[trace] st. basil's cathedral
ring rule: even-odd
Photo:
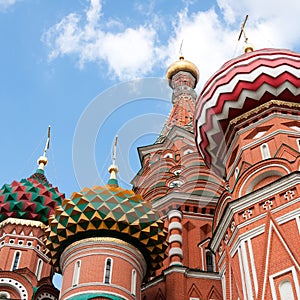
[[[141,168],[132,180],[132,190],[123,189],[118,183],[117,166],[114,161],[109,169],[110,177],[107,185],[88,187],[73,193],[69,199],[49,182],[45,175],[46,153],[38,159],[38,170],[28,178],[3,185],[0,191],[0,299],[67,300],[107,299],[120,300],[226,300],[274,299],[283,300],[300,299],[299,283],[300,279],[300,185],[300,83],[300,54],[288,50],[276,49],[255,50],[247,43],[244,54],[227,62],[213,74],[197,97],[195,90],[199,77],[199,71],[193,63],[181,57],[167,69],[167,80],[172,91],[172,109],[159,136],[153,144],[138,148]],[[62,274],[61,290],[56,289],[52,283],[54,272]]]

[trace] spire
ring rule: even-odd
[[[48,158],[46,157],[46,153],[49,148],[50,142],[50,130],[51,128],[49,124],[48,129],[48,134],[44,150],[43,155],[38,158],[37,162],[38,166],[38,170],[42,170],[43,171],[45,166],[46,166],[48,162]]]
[[[115,139],[113,148],[112,157],[112,164],[108,169],[108,170],[110,174],[110,178],[108,182],[109,185],[114,185],[118,186],[117,176],[118,168],[116,164],[116,151],[118,139],[118,134]]]
[[[242,24],[238,40],[239,42],[243,34],[244,38],[245,45],[244,48],[244,53],[253,52],[254,50],[254,46],[250,43],[248,41],[248,37],[246,35],[245,31],[245,27],[248,17],[248,15],[246,15],[246,16],[243,23]]]

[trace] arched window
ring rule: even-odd
[[[193,151],[192,149],[186,149],[183,153],[183,155],[186,155],[194,152]]]
[[[135,277],[137,277],[136,270],[132,270],[131,283],[131,294],[135,296],[136,294],[136,282],[137,278]]]
[[[107,258],[105,263],[104,278],[104,282],[105,284],[109,284],[111,283],[112,269],[112,260],[111,258]]]
[[[286,300],[295,299],[294,296],[294,295],[291,282],[288,280],[283,280],[279,285],[280,296],[280,300]]]
[[[81,261],[76,261],[74,268],[73,279],[72,285],[73,287],[77,286],[79,282],[80,272],[81,265]]]
[[[42,266],[43,262],[40,258],[38,261],[36,272],[37,280],[40,280],[42,271]]]
[[[171,153],[167,153],[162,157],[167,158],[173,158],[173,155]]]
[[[235,172],[235,179],[237,179],[239,174],[239,169],[240,168],[236,167]]]
[[[0,299],[10,299],[10,297],[9,293],[2,291],[0,291]]]
[[[260,146],[261,150],[262,158],[265,159],[269,158],[271,157],[269,149],[268,144],[264,143],[266,144],[263,144]]]
[[[208,250],[207,252],[206,250],[206,265],[207,271],[212,272],[214,271],[214,266],[212,253]]]
[[[14,257],[12,268],[12,271],[16,270],[18,268],[21,254],[20,251],[16,251]]]

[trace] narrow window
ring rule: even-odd
[[[41,259],[39,259],[38,262],[36,272],[37,280],[40,280],[42,271],[42,263],[43,263]]]
[[[240,168],[236,167],[235,172],[235,179],[237,179],[239,174],[239,169]]]
[[[300,152],[300,139],[297,139],[298,152],[299,150]]]
[[[207,271],[209,272],[213,272],[214,270],[213,260],[212,253],[209,251],[207,251],[206,254],[206,263]]]
[[[290,281],[288,280],[283,280],[279,285],[280,296],[280,300],[286,300],[295,299],[294,296],[292,285]]]
[[[74,268],[73,279],[73,281],[72,286],[74,287],[78,285],[79,281],[80,271],[81,263],[80,261],[76,261]]]
[[[18,250],[17,252],[16,250],[13,263],[12,267],[12,271],[16,270],[18,268],[21,254]]]
[[[262,158],[265,159],[272,157],[270,155],[270,153],[269,148],[267,144],[262,144],[261,146],[261,150]]]
[[[104,282],[105,284],[109,284],[111,283],[111,279],[112,271],[111,273],[112,267],[112,260],[111,258],[107,258],[106,260],[105,267]]]
[[[136,270],[132,270],[131,283],[131,294],[135,296],[136,294],[136,276],[137,278]]]

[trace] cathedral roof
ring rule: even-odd
[[[26,179],[23,179],[19,181],[14,181],[10,184],[4,184],[0,190],[0,222],[11,217],[16,218],[34,220],[43,222],[44,224],[48,224],[49,216],[53,213],[56,206],[61,204],[64,198],[63,194],[59,192],[57,188],[52,186],[45,177],[43,170],[38,169],[33,175]]]
[[[224,167],[219,154],[227,150],[226,141],[223,137],[230,126],[230,121],[241,114],[249,111],[273,99],[277,99],[284,100],[288,102],[299,102],[300,98],[300,54],[288,50],[274,49],[264,49],[256,51],[249,52],[227,62],[208,80],[199,96],[196,104],[195,121],[195,127],[197,143],[200,150],[208,165],[215,169],[222,176],[224,172]]]
[[[93,236],[106,236],[117,237],[126,241],[137,247],[143,254],[149,266],[150,273],[162,266],[162,262],[166,257],[167,242],[166,241],[167,232],[164,228],[164,223],[159,218],[158,214],[152,210],[151,204],[144,201],[141,196],[136,194],[132,191],[119,187],[116,179],[110,179],[106,186],[96,186],[92,188],[85,188],[79,192],[73,193],[70,199],[65,199],[62,205],[55,210],[55,214],[51,217],[50,226],[47,232],[48,238],[46,244],[53,264],[58,267],[58,261],[61,254],[67,246],[78,240]]]

